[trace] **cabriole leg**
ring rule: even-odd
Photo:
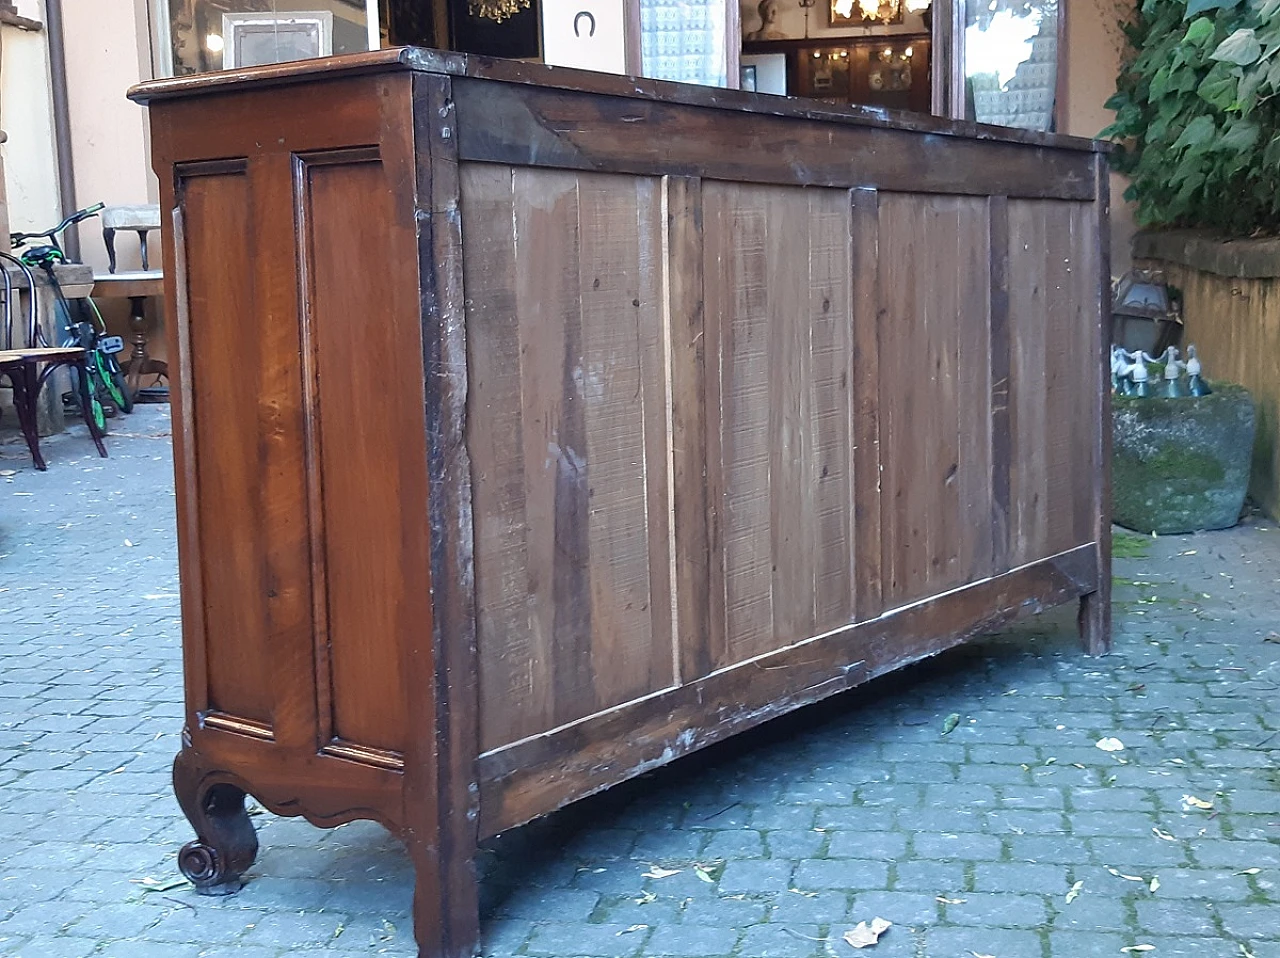
[[[218,780],[200,761],[191,748],[184,748],[175,758],[173,772],[175,794],[182,809],[198,837],[179,851],[178,862],[182,874],[190,880],[200,894],[218,896],[233,894],[243,886],[241,876],[255,861],[258,848],[256,834],[244,804],[245,792],[236,786]]]

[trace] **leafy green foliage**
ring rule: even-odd
[[[1145,226],[1191,226],[1211,228],[1238,235],[1280,232],[1280,54],[1280,0],[1140,0],[1134,21],[1124,26],[1131,48],[1108,106],[1117,118],[1101,135],[1119,143],[1112,165],[1132,178],[1126,197],[1137,201],[1139,222]]]

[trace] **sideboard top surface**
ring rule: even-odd
[[[252,87],[281,86],[356,75],[409,71],[547,87],[601,95],[682,104],[690,106],[853,125],[1087,152],[1109,153],[1110,145],[1103,141],[1060,134],[1001,127],[866,106],[842,106],[804,98],[771,95],[637,77],[613,75],[534,63],[413,47],[400,47],[368,52],[144,82],[130,89],[129,98],[141,103],[213,94]]]

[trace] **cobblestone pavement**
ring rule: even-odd
[[[1255,520],[1231,532],[1143,541],[1151,556],[1117,561],[1116,653],[1100,660],[1077,654],[1070,610],[1045,616],[764,728],[505,837],[483,853],[486,956],[874,956],[878,958],[1055,958],[1131,954],[1205,958],[1280,957],[1280,643],[1280,533],[1272,522]],[[402,850],[376,826],[358,823],[324,833],[298,821],[258,816],[263,849],[247,889],[228,900],[203,899],[175,882],[174,852],[191,835],[170,794],[167,768],[179,741],[181,680],[167,409],[149,406],[115,424],[110,460],[96,459],[81,427],[48,442],[49,472],[37,475],[9,432],[0,440],[0,954],[22,958],[414,955],[408,917],[412,874]],[[857,953],[840,938],[859,921],[879,916],[894,923],[875,947]],[[1123,752],[1095,747],[1105,736],[1121,740]],[[959,726],[944,736],[943,721],[954,712]]]

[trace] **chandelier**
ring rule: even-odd
[[[859,19],[865,22],[877,22],[885,24],[901,21],[902,11],[920,15],[930,8],[932,0],[832,0],[832,13],[843,20]]]
[[[468,11],[473,16],[488,19],[499,23],[530,7],[531,0],[468,0]]]

